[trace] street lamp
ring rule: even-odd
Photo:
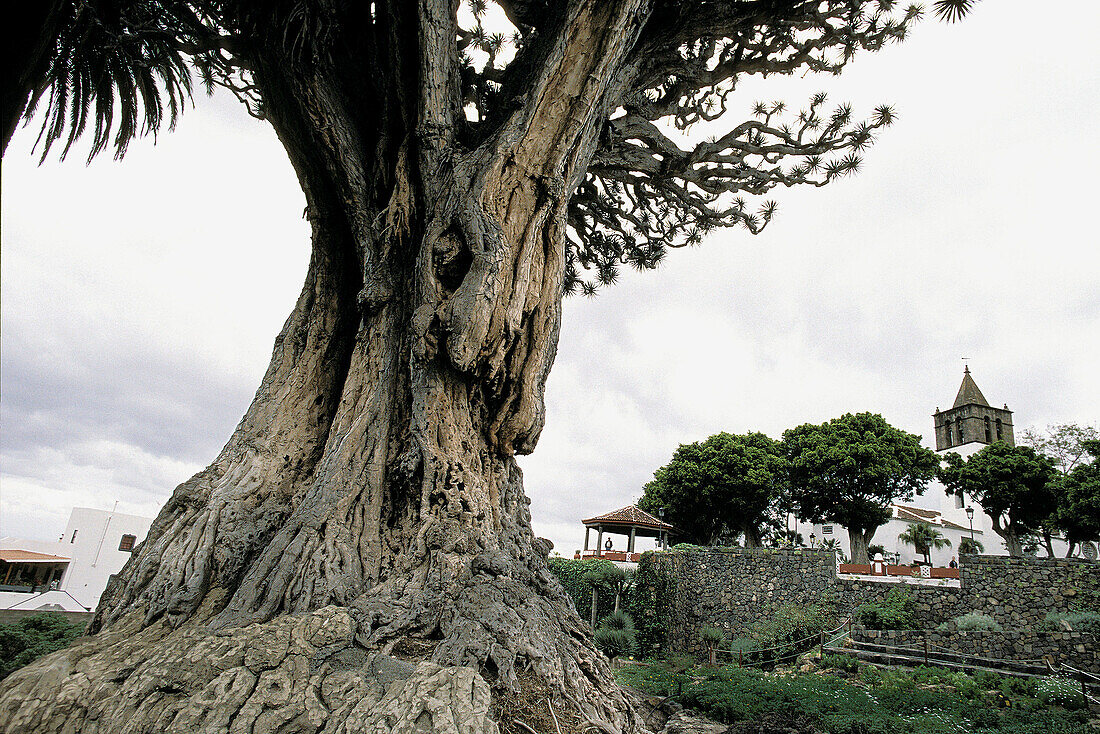
[[[973,543],[974,540],[973,520],[974,514],[974,510],[972,506],[968,506],[965,510],[970,524],[970,538]]]
[[[663,550],[667,550],[667,538],[666,540],[667,532],[662,528],[658,528],[658,537],[661,549]],[[658,518],[663,524],[665,515],[665,506],[658,507]]]

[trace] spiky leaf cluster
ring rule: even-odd
[[[894,111],[885,105],[862,119],[846,104],[830,105],[822,93],[794,112],[781,102],[758,102],[744,120],[701,142],[688,134],[693,125],[711,125],[729,114],[740,80],[751,75],[837,73],[859,52],[903,40],[923,12],[920,5],[900,6],[892,0],[658,0],[641,11],[645,18],[631,52],[616,71],[618,95],[612,100],[589,166],[569,182],[564,289],[589,294],[616,281],[622,265],[642,270],[659,266],[669,249],[699,244],[707,233],[719,227],[740,227],[759,234],[778,213],[778,203],[767,198],[775,187],[820,186],[857,171],[878,130],[892,123]],[[266,117],[269,92],[254,81],[255,69],[296,67],[339,79],[341,103],[362,120],[380,119],[374,110],[402,102],[399,76],[380,84],[379,72],[399,66],[404,29],[417,20],[414,6],[395,0],[351,4],[343,0],[273,0],[267,4],[236,0],[63,0],[51,61],[33,85],[32,103],[48,99],[42,138],[44,150],[63,139],[63,154],[91,126],[93,156],[111,145],[120,157],[131,138],[171,125],[191,92],[190,64],[207,87],[224,86],[239,97],[255,117]],[[534,0],[466,0],[453,19],[456,57],[454,87],[462,92],[454,111],[458,144],[472,149],[489,140],[513,111],[523,106],[532,71],[545,61],[550,31],[565,22],[573,4]],[[968,13],[976,0],[937,0],[934,11],[950,22]],[[357,150],[376,150],[373,127],[365,123]]]

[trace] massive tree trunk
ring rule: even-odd
[[[638,32],[637,2],[576,2],[557,36],[541,38],[543,63],[529,72],[528,96],[489,138],[472,147],[456,143],[455,34],[450,7],[429,2],[388,5],[377,63],[393,65],[376,83],[377,107],[353,102],[336,71],[319,64],[307,69],[271,51],[252,60],[267,112],[304,186],[314,248],[303,292],[276,342],[272,361],[250,408],[215,463],[177,488],[123,572],[107,587],[91,627],[97,636],[11,676],[0,693],[0,720],[9,732],[149,730],[200,731],[400,731],[403,720],[445,731],[490,731],[536,689],[543,717],[552,697],[568,726],[589,719],[613,730],[633,730],[636,720],[577,614],[544,563],[549,547],[534,537],[515,454],[532,450],[544,422],[543,390],[557,344],[562,290],[566,193],[579,185],[600,128],[630,75],[614,72]],[[482,706],[478,715],[430,709],[440,695]],[[395,659],[413,657],[447,669],[465,665],[481,673],[471,678],[435,667],[403,668]],[[416,56],[398,56],[396,47],[419,46]]]
[[[851,560],[852,564],[861,564],[865,565],[870,564],[869,545],[875,534],[878,528],[877,527],[866,530],[857,528],[848,528],[850,542]]]

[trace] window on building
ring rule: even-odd
[[[944,431],[946,446],[949,447],[952,445],[952,423],[950,420],[946,420],[944,424]]]
[[[986,443],[992,443],[992,438],[991,423],[990,418],[987,416],[984,418],[985,438]]]
[[[962,509],[964,506],[964,498],[961,492],[954,495],[955,505],[955,509]]]
[[[71,544],[76,542],[75,541],[76,536],[77,538],[77,533],[78,531],[74,529],[70,542]]]
[[[996,429],[996,436],[998,441],[1003,440],[1003,435],[1002,420],[999,418],[997,418],[995,423]]]
[[[120,551],[128,552],[132,551],[136,541],[136,536],[131,534],[124,534],[121,538],[119,546]]]
[[[822,528],[822,533],[827,535],[833,533],[833,526],[831,525],[823,525]]]
[[[960,444],[964,443],[963,422],[960,420],[957,425],[958,443]]]

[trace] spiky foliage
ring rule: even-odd
[[[775,187],[822,186],[859,170],[862,154],[897,115],[884,104],[863,120],[845,103],[828,106],[825,94],[817,94],[796,112],[780,101],[755,103],[749,119],[699,143],[686,135],[693,126],[710,124],[730,112],[739,82],[749,75],[839,73],[861,49],[872,51],[904,38],[923,12],[921,5],[902,7],[891,0],[797,0],[789,3],[660,1],[654,5],[626,72],[622,106],[607,120],[591,165],[570,193],[564,290],[589,295],[617,281],[621,265],[641,270],[657,268],[671,248],[696,245],[715,228],[739,226],[758,234],[777,216],[778,204],[766,197]],[[346,89],[350,106],[373,104],[364,92],[390,19],[387,3],[361,6],[329,0],[278,0],[260,4],[234,0],[67,0],[57,3],[61,17],[49,66],[33,80],[31,113],[38,102],[47,99],[42,154],[63,139],[63,156],[92,123],[91,156],[111,146],[118,158],[133,138],[171,125],[191,92],[189,60],[205,86],[224,85],[246,103],[251,114],[264,118],[264,93],[252,78],[256,49],[277,47],[301,64],[337,68],[362,78]],[[524,93],[524,69],[536,50],[540,27],[555,23],[559,11],[542,2],[467,0],[459,13],[456,39],[466,124],[463,132],[470,146],[489,138]],[[976,0],[939,0],[933,8],[940,18],[954,22],[971,10]]]
[[[912,525],[902,533],[898,535],[898,540],[905,544],[913,546],[916,552],[924,555],[925,561],[930,563],[930,553],[932,549],[938,549],[951,546],[950,540],[945,537],[942,532],[927,523],[917,523]]]
[[[173,127],[182,107],[191,96],[191,77],[184,46],[193,42],[201,27],[186,4],[159,0],[69,0],[55,4],[53,18],[55,37],[51,56],[42,78],[31,88],[26,117],[32,116],[39,105],[44,102],[44,123],[39,136],[43,159],[57,142],[64,141],[60,157],[64,159],[76,140],[91,128],[90,159],[111,146],[117,159],[123,156],[130,141],[140,135],[157,132],[164,126]]]
[[[958,550],[960,554],[980,554],[984,552],[984,545],[978,541],[967,537],[960,540]]]

